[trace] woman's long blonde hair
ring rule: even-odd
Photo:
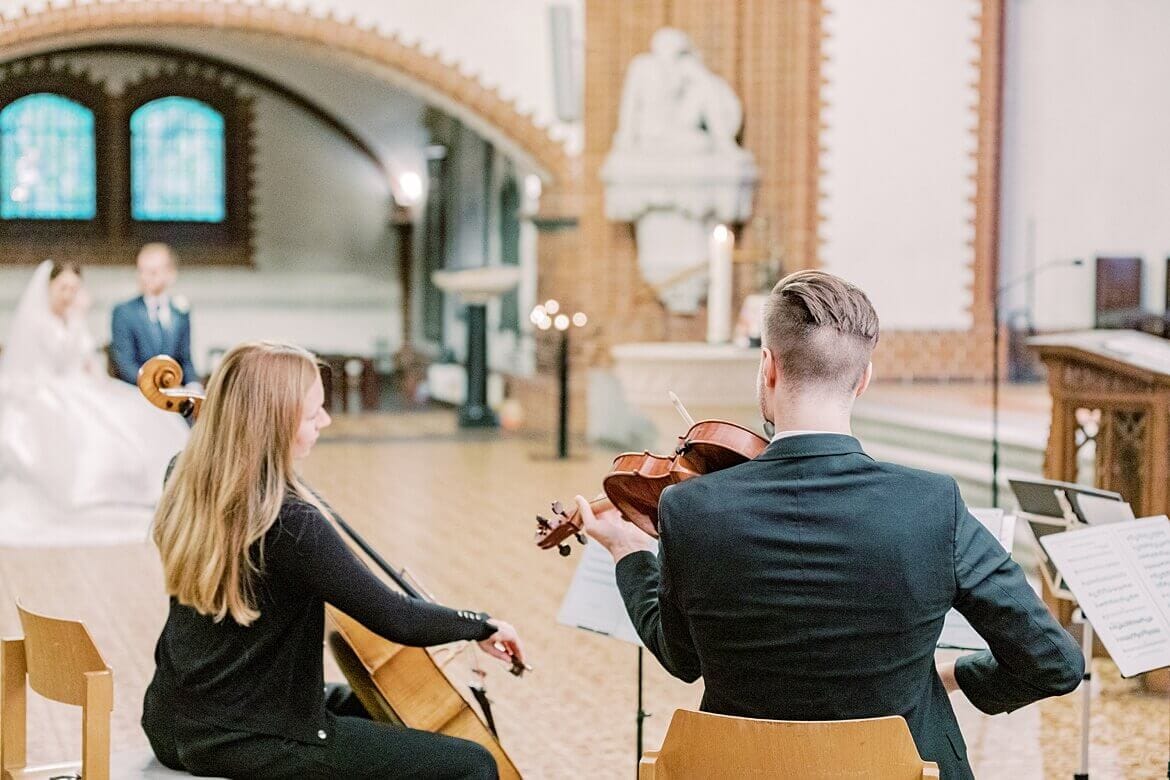
[[[316,359],[310,352],[292,345],[264,341],[241,344],[229,352],[211,378],[198,421],[167,482],[154,519],[152,535],[161,555],[167,592],[181,603],[220,622],[227,616],[246,627],[259,617],[253,581],[263,568],[263,547],[254,555],[252,548],[274,524],[288,491],[321,508],[320,503],[293,470],[292,445],[301,420],[303,400],[319,376]]]

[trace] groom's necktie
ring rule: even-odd
[[[160,350],[165,352],[167,347],[166,338],[166,330],[163,324],[160,314],[160,303],[157,298],[150,302],[149,311],[150,320],[154,329],[158,345]]]

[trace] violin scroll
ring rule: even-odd
[[[583,523],[578,510],[567,511],[560,501],[554,501],[551,507],[554,518],[550,519],[537,515],[536,543],[540,549],[556,548],[561,556],[569,556],[573,548],[566,542],[571,536],[583,545],[587,542],[583,529]],[[612,503],[606,498],[602,497],[591,502],[590,505],[594,512],[602,512],[614,508]]]
[[[182,369],[178,362],[166,355],[158,355],[149,360],[139,369],[137,385],[141,393],[155,406],[165,411],[176,412],[189,419],[197,417],[204,397],[202,393],[184,389],[182,385],[183,375]]]

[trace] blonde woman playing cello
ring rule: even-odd
[[[322,384],[313,355],[294,346],[262,342],[241,345],[230,351],[211,380],[198,422],[168,481],[156,515],[153,536],[161,554],[171,610],[155,650],[156,671],[145,697],[142,725],[161,763],[200,775],[257,778],[496,778],[496,763],[487,750],[470,741],[383,724],[331,711],[323,693],[322,650],[324,603],[330,603],[387,639],[416,648],[470,639],[500,659],[523,661],[521,642],[511,625],[479,613],[461,612],[403,596],[384,585],[353,554],[327,519],[328,510],[295,474],[294,462],[307,456],[330,417],[324,410]]]

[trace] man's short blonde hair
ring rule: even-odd
[[[780,280],[773,289],[765,305],[761,343],[778,357],[786,384],[794,387],[821,386],[846,392],[854,390],[861,382],[879,338],[879,321],[871,302],[862,290],[838,277],[824,271],[808,270],[794,273]]]
[[[163,253],[169,259],[171,267],[177,269],[178,265],[178,258],[171,246],[163,242],[151,242],[142,246],[137,254],[136,261],[146,255],[156,253]]]

